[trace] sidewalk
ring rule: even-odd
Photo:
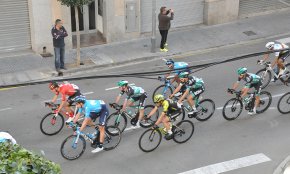
[[[247,42],[252,40],[290,33],[290,24],[289,20],[290,16],[290,9],[270,14],[243,19],[230,23],[212,26],[205,26],[203,25],[185,29],[181,29],[174,31],[170,31],[168,36],[169,52],[165,53],[160,53],[158,48],[160,41],[160,37],[157,32],[157,36],[156,53],[151,53],[151,42],[150,38],[144,38],[131,41],[122,42],[88,47],[81,49],[81,59],[85,64],[76,69],[72,65],[75,61],[76,53],[75,49],[66,53],[66,62],[69,69],[65,75],[72,73],[99,67],[100,66],[107,66],[140,60],[146,60],[158,57],[170,56],[190,52],[200,51],[206,49]],[[54,69],[54,57],[46,58],[33,54],[28,54],[20,56],[0,58],[0,86],[43,79],[53,78],[56,73]]]

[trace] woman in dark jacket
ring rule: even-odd
[[[168,31],[169,30],[171,25],[170,21],[173,20],[174,16],[173,10],[171,9],[167,10],[166,7],[161,7],[160,10],[160,12],[158,16],[159,22],[159,29],[161,36],[160,51],[162,52],[166,52],[169,50],[165,47],[167,47],[167,42],[166,44],[167,39]],[[167,15],[170,13],[170,16]]]

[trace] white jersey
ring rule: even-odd
[[[7,141],[5,140],[9,140],[14,144],[16,144],[17,143],[15,139],[8,133],[6,132],[0,132],[0,143],[3,142]]]
[[[274,51],[279,50],[287,49],[290,47],[288,45],[281,43],[275,43],[274,46],[274,50],[273,48]],[[277,57],[286,52],[284,51],[278,51],[276,52],[275,53],[276,58]]]

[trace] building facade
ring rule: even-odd
[[[76,29],[74,9],[60,4],[58,0],[1,0],[0,7],[0,52],[11,51],[25,49],[31,49],[37,53],[42,53],[45,48],[49,52],[53,53],[52,38],[50,32],[56,19],[62,19],[65,27],[69,33],[69,37],[65,40],[67,48],[72,48],[73,38]],[[82,35],[90,34],[91,37],[95,34],[100,34],[106,43],[128,40],[146,36],[152,29],[152,0],[95,0],[89,5],[79,8],[79,25]],[[279,9],[286,9],[290,7],[290,0],[195,0],[156,0],[156,15],[162,5],[175,10],[175,18],[172,22],[172,28],[176,28],[190,26],[198,24],[212,25],[229,22],[242,18]]]

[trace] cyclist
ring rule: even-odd
[[[165,100],[164,96],[160,94],[158,94],[154,96],[154,100],[155,106],[153,110],[148,114],[147,119],[151,117],[152,115],[156,113],[159,107],[163,107],[163,109],[162,113],[155,123],[153,127],[158,127],[158,125],[162,122],[165,128],[167,133],[166,132],[165,138],[168,140],[172,138],[172,132],[170,122],[170,116],[174,115],[175,113],[180,112],[181,106],[176,102],[170,99],[167,99]]]
[[[260,102],[260,96],[261,86],[262,84],[260,76],[251,73],[247,73],[247,68],[243,67],[242,67],[237,70],[238,76],[239,74],[238,80],[235,84],[234,82],[233,89],[235,90],[239,86],[239,82],[243,79],[246,83],[242,91],[241,98],[245,97],[250,89],[250,88],[254,88],[255,90],[255,107],[247,113],[251,115],[256,114],[256,109],[258,106]],[[243,101],[246,103],[248,103],[247,99],[246,97]]]
[[[7,132],[3,131],[1,131],[0,134],[0,143],[2,143],[8,141],[9,141],[13,144],[17,144],[16,140]]]
[[[61,97],[62,101],[60,105],[57,110],[55,110],[56,115],[58,115],[58,112],[64,107],[66,111],[69,116],[68,120],[65,122],[69,122],[72,121],[74,115],[74,111],[69,107],[74,103],[75,98],[82,95],[78,86],[69,83],[59,84],[53,81],[49,83],[49,87],[52,92],[56,94],[55,95],[52,100],[52,103],[55,103],[57,99],[59,94],[63,95]],[[68,99],[66,99],[66,96],[68,96]]]
[[[83,131],[86,127],[87,125],[90,126],[95,127],[94,121],[95,121],[97,117],[101,117],[99,119],[99,125],[100,137],[99,142],[97,145],[96,149],[92,150],[92,153],[96,153],[101,151],[105,148],[103,148],[103,144],[105,136],[105,126],[106,120],[109,114],[109,111],[104,101],[102,100],[87,100],[82,96],[80,96],[75,99],[76,105],[79,109],[77,114],[73,121],[75,124],[79,118],[81,113],[84,112],[85,116],[85,118],[79,130],[79,131]]]
[[[277,75],[278,73],[278,78],[280,78],[284,73],[286,69],[284,64],[285,60],[290,54],[289,46],[286,45],[286,44],[278,42],[268,42],[265,46],[268,50],[275,51],[275,59],[271,66],[273,68],[277,63],[277,69],[275,68],[274,70]],[[262,63],[265,61],[269,59],[269,53],[264,55],[264,59],[257,62]],[[275,76],[274,79],[271,81],[275,82],[277,79]],[[289,50],[284,50],[284,49],[288,49]]]
[[[181,104],[183,100],[187,97],[187,100],[189,104],[192,108],[192,111],[187,114],[191,115],[197,112],[195,100],[198,100],[200,95],[205,91],[204,84],[203,80],[201,78],[197,78],[193,76],[189,76],[189,73],[187,72],[183,72],[179,74],[179,77],[181,82],[179,86],[175,89],[173,93],[170,97],[171,99],[184,85],[186,89],[185,91],[178,101],[178,103],[180,103]]]
[[[122,112],[123,111],[125,111],[127,106],[133,106],[134,102],[140,101],[139,102],[139,117],[137,122],[135,126],[133,127],[137,128],[140,127],[140,121],[143,120],[144,114],[145,100],[146,102],[147,95],[144,89],[140,87],[133,86],[129,86],[128,83],[129,82],[125,80],[121,80],[116,84],[118,85],[121,92],[120,93],[117,97],[116,99],[116,103],[118,103],[120,100],[122,95],[126,92],[127,96],[123,104]]]

